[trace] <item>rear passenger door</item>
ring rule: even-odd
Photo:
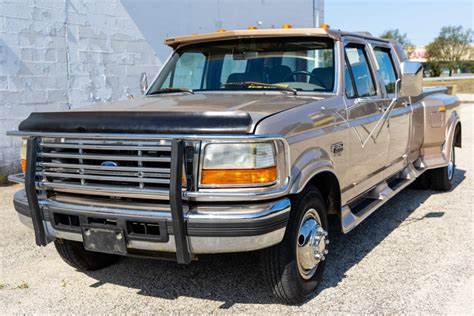
[[[348,197],[356,196],[366,191],[383,180],[383,174],[387,161],[387,154],[389,147],[389,131],[386,124],[379,123],[385,110],[385,101],[380,87],[378,83],[370,48],[366,42],[359,38],[355,39],[345,40],[344,50],[345,68],[344,66],[345,97],[347,117],[350,128],[350,156],[351,164],[347,176],[352,184],[344,190]]]
[[[407,150],[409,141],[411,118],[412,114],[411,107],[406,98],[398,98],[389,114],[388,122],[390,134],[390,141],[388,154],[387,167],[385,173],[385,177],[391,176],[405,167],[407,163]],[[378,73],[380,79],[383,84],[384,93],[386,100],[387,107],[395,96],[395,89],[399,75],[398,63],[395,63],[396,57],[390,45],[378,43],[372,43],[375,59],[377,63]]]

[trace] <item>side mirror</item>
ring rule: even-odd
[[[415,62],[406,61],[401,63],[401,76],[400,97],[414,97],[419,95],[422,93],[423,77],[423,67],[421,63]]]
[[[140,82],[140,88],[142,93],[145,94],[145,93],[148,89],[148,84],[147,75],[146,73],[142,73],[141,75]]]

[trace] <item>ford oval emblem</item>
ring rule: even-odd
[[[101,166],[108,167],[117,167],[118,165],[118,163],[113,161],[105,161],[101,163]]]

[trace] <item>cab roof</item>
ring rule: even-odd
[[[283,28],[279,29],[258,29],[236,30],[221,30],[214,32],[165,38],[165,44],[173,48],[180,46],[191,44],[233,39],[250,38],[262,38],[296,36],[312,36],[327,37],[335,39],[340,39],[341,36],[350,36],[386,42],[389,42],[387,40],[375,37],[367,32],[346,32],[338,30],[323,28]]]

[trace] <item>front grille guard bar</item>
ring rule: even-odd
[[[170,200],[171,215],[176,249],[176,258],[178,263],[188,264],[192,259],[192,256],[186,235],[186,228],[184,218],[182,200],[182,181],[183,165],[185,142],[182,140],[172,139],[171,162],[171,171],[169,196]],[[39,138],[35,136],[28,138],[27,147],[27,163],[25,175],[25,190],[30,209],[35,235],[35,241],[38,246],[46,246],[48,242],[46,232],[38,199],[36,184],[36,173],[37,157]]]
[[[36,188],[36,167],[37,157],[38,141],[38,137],[32,137],[28,139],[27,146],[27,158],[26,156],[27,164],[25,174],[25,190],[28,202],[30,208],[31,214],[35,235],[36,244],[39,246],[46,246],[48,242],[47,239],[41,211],[38,200]]]

